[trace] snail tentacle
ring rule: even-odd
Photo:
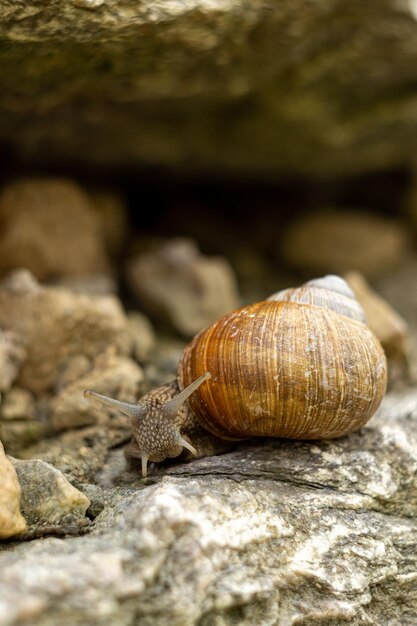
[[[144,409],[143,405],[139,403],[135,404],[124,402],[111,398],[98,393],[91,390],[84,390],[84,396],[89,399],[92,399],[109,408],[119,411],[133,419],[140,419],[144,414]]]
[[[211,378],[210,372],[206,372],[198,378],[175,396],[174,398],[165,403],[164,408],[164,412],[167,417],[175,417],[179,409],[184,402],[189,398],[191,394],[195,392],[202,383]]]
[[[141,463],[142,477],[145,478],[147,477],[147,470],[148,456],[146,453],[142,453],[141,456]]]

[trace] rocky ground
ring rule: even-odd
[[[236,443],[225,453],[188,462],[180,457],[162,465],[151,464],[147,480],[125,462],[124,449],[130,438],[129,418],[105,408],[97,408],[82,395],[86,387],[131,402],[148,390],[174,378],[183,346],[196,330],[243,302],[234,268],[227,259],[204,256],[194,241],[153,239],[128,247],[123,197],[81,189],[73,181],[29,179],[11,183],[0,195],[2,281],[0,285],[0,437],[6,450],[0,454],[0,626],[120,624],[197,626],[346,624],[385,626],[410,626],[417,623],[417,456],[416,311],[415,286],[417,263],[411,237],[403,219],[393,221],[381,216],[334,211],[325,223],[338,247],[335,261],[324,244],[310,248],[307,243],[283,251],[287,270],[271,274],[278,284],[286,281],[286,272],[335,271],[357,270],[347,277],[366,306],[369,319],[389,355],[390,373],[389,390],[378,413],[362,431],[335,441],[294,442],[279,440],[255,440]],[[288,226],[291,237],[303,240],[314,230],[301,219]],[[372,222],[368,238],[354,236],[362,219]],[[80,222],[84,226],[79,248],[69,245]],[[371,279],[384,301],[364,283],[364,275]],[[128,295],[118,296],[121,270]],[[271,271],[258,260],[258,275]],[[352,244],[357,250],[352,265]]]

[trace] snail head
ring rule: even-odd
[[[141,459],[143,477],[147,477],[147,465],[148,461],[160,462],[166,458],[175,457],[181,453],[183,448],[188,449],[192,454],[197,455],[197,451],[188,440],[181,435],[181,421],[178,416],[180,409],[192,393],[205,381],[211,377],[210,373],[206,372],[187,387],[173,397],[167,398],[167,394],[163,387],[148,394],[136,404],[132,404],[113,399],[90,390],[83,391],[85,397],[96,401],[107,407],[120,412],[131,418],[133,433],[133,450],[131,454]]]

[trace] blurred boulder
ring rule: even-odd
[[[344,277],[348,283],[362,307],[365,313],[368,325],[380,341],[387,355],[392,357],[406,360],[409,349],[408,342],[408,327],[406,321],[395,311],[393,307],[376,292],[370,286],[362,275],[358,272],[349,272]]]
[[[287,228],[280,239],[279,252],[289,265],[311,274],[321,274],[328,273],[343,274],[351,270],[358,270],[368,277],[379,276],[395,267],[406,257],[410,249],[408,235],[401,223],[365,212],[336,209],[309,213],[296,218]]]
[[[127,314],[129,334],[131,338],[133,347],[133,354],[136,360],[140,363],[145,363],[151,358],[156,346],[156,337],[150,321],[145,315],[137,311],[132,311]]]
[[[15,386],[3,394],[0,406],[0,437],[9,453],[14,453],[22,448],[35,442],[47,434],[49,430],[45,414],[42,410],[42,401],[38,407],[33,396],[28,390]]]
[[[152,251],[141,253],[131,259],[127,269],[128,280],[132,290],[149,312],[169,321],[172,326],[183,335],[190,337],[222,315],[238,307],[239,301],[237,286],[231,266],[224,257],[207,257],[202,255],[193,241],[186,239],[173,239],[155,247]]]
[[[26,529],[26,523],[20,512],[20,506],[21,488],[14,467],[4,453],[4,448],[0,441],[0,539],[10,537],[18,534],[22,532]]]
[[[82,372],[72,380],[67,380],[67,384],[63,386],[60,378],[59,390],[51,399],[49,405],[52,426],[54,431],[71,428],[75,428],[97,423],[105,425],[113,411],[86,399],[83,395],[84,390],[90,389],[108,396],[130,402],[135,403],[139,396],[139,387],[143,377],[142,370],[132,359],[117,355],[112,351],[108,351],[94,360],[89,367],[87,372]],[[128,431],[130,424],[129,419],[117,413],[117,419],[126,425]]]
[[[21,365],[26,357],[26,353],[21,340],[17,334],[9,330],[5,331],[0,329],[0,392],[3,392],[9,389],[17,376]]]
[[[417,138],[417,110],[414,99],[416,74],[415,51],[417,47],[416,6],[412,0],[370,0],[366,2],[271,2],[267,0],[227,0],[182,2],[121,0],[61,0],[15,2],[7,0],[0,6],[0,33],[4,41],[0,71],[0,142],[4,150],[25,163],[75,164],[84,169],[87,163],[107,173],[113,167],[136,172],[138,167],[159,165],[181,173],[212,171],[223,176],[245,173],[274,176],[278,173],[335,175],[407,165],[414,157]]]
[[[131,349],[131,342],[127,330],[127,319],[118,299],[113,296],[92,297],[77,294],[65,289],[40,286],[29,272],[21,270],[13,272],[0,286],[0,326],[15,333],[24,341],[27,357],[21,368],[18,380],[20,386],[37,394],[49,390],[58,379],[61,371],[71,358],[81,355],[89,359],[93,358],[112,347],[120,354],[128,354]]]
[[[12,387],[4,396],[0,405],[0,417],[4,420],[29,420],[33,419],[35,412],[35,405],[33,395],[27,390],[17,387]]]
[[[70,180],[62,179],[22,179],[7,185],[0,194],[0,273],[6,272],[19,267],[27,268],[38,278],[43,280],[60,276],[101,273],[108,271],[108,262],[104,239],[101,229],[100,217],[96,213],[88,196],[80,187]]]

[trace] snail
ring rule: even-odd
[[[387,372],[385,355],[378,341],[366,324],[365,315],[349,286],[341,277],[331,275],[313,280],[298,288],[284,290],[263,301],[243,307],[224,316],[194,337],[186,347],[180,361],[177,380],[151,391],[135,404],[124,403],[87,390],[85,395],[129,416],[132,421],[132,441],[126,456],[141,458],[142,475],[146,477],[148,461],[161,461],[168,457],[178,456],[184,448],[196,456],[204,456],[221,448],[222,442],[253,437],[280,437],[299,440],[336,438],[356,431],[368,421],[381,403],[386,387]]]

